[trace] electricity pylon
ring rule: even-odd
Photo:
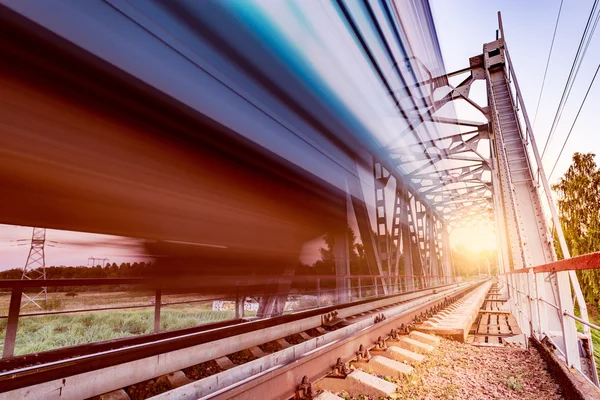
[[[45,254],[44,249],[45,244],[46,228],[35,228],[34,226],[33,230],[30,249],[26,263],[23,269],[22,279],[37,280],[46,280]],[[45,307],[47,304],[47,287],[42,287],[41,291],[33,296],[24,292],[23,291],[23,296],[28,300],[22,304],[21,308],[23,308],[30,303],[32,303],[40,309],[44,309],[38,302],[43,299]]]

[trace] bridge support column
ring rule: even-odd
[[[22,288],[13,287],[11,294],[6,332],[4,342],[2,358],[12,357],[14,354],[14,350],[18,326],[18,322],[21,305],[22,292]]]
[[[581,371],[581,364],[576,327],[575,322],[564,314],[566,312],[571,312],[574,308],[572,297],[571,288],[568,272],[564,271],[554,273],[556,281],[558,296],[559,317],[560,317],[562,326],[566,360],[568,365],[573,367]]]
[[[298,261],[294,259],[293,266],[287,267],[283,272],[282,276],[277,281],[275,293],[261,297],[257,313],[257,317],[262,318],[282,315],[292,283],[291,275],[292,277],[295,273],[295,268]]]
[[[406,287],[406,291],[414,291],[414,277],[413,258],[408,215],[409,209],[408,195],[406,189],[402,188],[403,191],[402,196],[402,206],[400,216],[400,222],[402,234],[402,242],[405,283]]]
[[[156,289],[155,294],[155,300],[154,321],[154,331],[155,333],[159,333],[160,329],[161,309],[162,297],[162,293],[161,289]]]
[[[348,185],[351,196],[351,202],[356,218],[361,238],[365,251],[365,255],[370,275],[384,275],[382,265],[377,248],[376,238],[370,222],[368,211],[360,181],[358,177],[359,171],[356,167],[357,178],[348,181]],[[383,289],[384,295],[388,295],[388,289],[385,282],[381,277],[380,282]],[[375,290],[380,284],[374,279]]]
[[[452,282],[456,277],[453,268],[449,238],[448,228],[446,224],[442,222],[442,273],[445,277],[444,278],[444,282],[448,284]]]
[[[336,281],[336,294],[337,302],[341,303],[347,302],[351,301],[349,280],[348,276],[350,276],[349,251],[348,222],[348,207],[349,199],[345,196],[344,203],[344,214],[342,219],[336,227],[334,234],[334,250]]]

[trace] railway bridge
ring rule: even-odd
[[[11,293],[3,347],[0,398],[131,398],[124,388],[150,380],[169,388],[158,398],[333,398],[340,390],[376,398],[394,395],[401,384],[384,381],[380,377],[407,374],[446,338],[481,346],[537,347],[565,380],[565,392],[596,395],[598,382],[590,330],[599,328],[590,322],[575,270],[600,267],[599,253],[570,258],[500,18],[495,40],[487,43],[457,71],[446,71],[428,1],[220,1],[104,0],[72,1],[0,0],[0,101],[0,223],[116,235],[140,239],[146,251],[157,259],[155,276],[128,279],[0,281],[0,287]],[[156,292],[154,334],[15,356],[19,321],[50,313],[23,314],[20,307],[28,288],[118,284],[149,288]],[[190,290],[233,298],[236,317],[233,321],[166,332],[160,330],[161,295],[174,290]],[[453,228],[492,225],[497,241],[496,275],[462,283],[453,267],[449,238]],[[298,261],[316,239],[326,236],[331,252],[330,273],[313,273]],[[291,296],[317,299],[310,308],[288,312]],[[455,105],[460,102],[479,116],[476,121],[459,118]],[[244,303],[252,296],[259,302],[256,317],[244,317]],[[213,366],[214,371],[193,379],[187,371],[194,365]],[[353,259],[356,238],[367,269],[357,269]],[[486,103],[477,102],[471,92],[485,86]],[[233,360],[230,354],[247,354],[247,363]],[[556,245],[566,260],[557,261]]]

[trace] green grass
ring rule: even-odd
[[[154,326],[154,310],[138,310],[136,311],[107,311],[83,314],[28,317],[19,319],[19,325],[15,347],[15,355],[27,354],[64,347],[138,335],[152,333]],[[199,325],[217,322],[234,318],[234,311],[218,311],[190,309],[188,310],[162,310],[161,315],[161,331],[171,330],[191,327]],[[4,340],[6,325],[6,319],[0,321],[0,341]]]
[[[598,374],[599,376],[600,374],[600,332],[596,330],[591,330],[593,346],[594,348],[594,357]],[[598,321],[595,321],[596,324],[598,324]]]
[[[508,387],[512,390],[519,392],[522,392],[523,390],[521,381],[519,377],[514,377],[512,376],[508,378],[506,383]]]

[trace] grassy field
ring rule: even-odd
[[[154,317],[153,310],[144,310],[142,311],[107,311],[92,313],[85,313],[74,315],[63,315],[34,317],[20,318],[15,347],[15,355],[27,354],[64,347],[150,333],[153,332]],[[205,310],[201,311],[187,310],[166,310],[161,313],[161,327],[162,331],[184,328],[231,319],[235,316],[233,311],[213,311]],[[0,325],[0,340],[4,340],[6,320],[1,320]]]
[[[591,331],[592,335],[592,339],[594,348],[594,356],[598,373],[600,376],[600,332],[596,330]],[[594,324],[598,324],[598,320],[596,320]]]
[[[147,305],[155,300],[155,294],[151,291],[115,291],[113,292],[78,292],[74,297],[66,296],[67,292],[49,292],[46,311],[72,310],[79,309],[93,309],[106,307]],[[212,297],[198,294],[192,294],[185,293],[181,294],[170,294],[162,296],[162,303],[168,303],[193,300],[198,300],[207,299],[207,307],[210,308]],[[10,293],[0,293],[0,313],[5,316],[8,311],[10,297]],[[21,309],[21,313],[27,313],[40,312],[40,309],[30,303]],[[23,297],[23,304],[27,301]]]
[[[102,311],[20,318],[15,347],[15,355],[26,354],[70,346],[138,335],[152,333],[154,328],[154,311],[153,307],[139,309]],[[151,293],[131,292],[83,292],[74,297],[67,297],[65,293],[49,293],[49,305],[52,310],[67,310],[121,306],[148,305],[148,301],[154,301],[154,297]],[[197,303],[163,306],[161,310],[161,331],[173,330],[222,321],[234,318],[234,311],[212,311],[212,300]],[[162,303],[168,303],[177,301],[196,300],[202,297],[195,295],[178,294],[163,296]],[[0,298],[0,308],[3,314],[7,313],[9,296],[4,294]],[[3,344],[6,329],[6,319],[1,319],[0,324],[0,340]],[[29,306],[21,313],[39,312],[40,310]]]

